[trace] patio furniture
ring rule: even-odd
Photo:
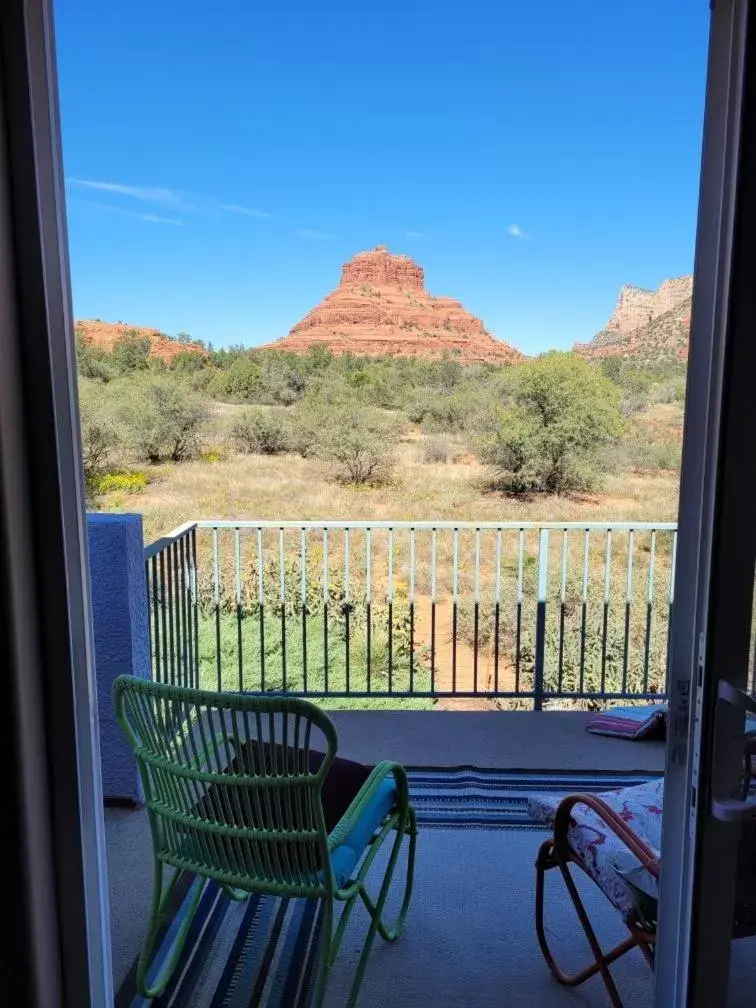
[[[354,1006],[376,932],[387,942],[394,942],[401,932],[411,897],[417,829],[403,766],[386,760],[372,769],[336,824],[328,829],[323,794],[336,762],[337,733],[326,713],[304,699],[210,692],[164,685],[125,675],[113,683],[116,714],[137,758],[152,834],[154,862],[154,884],[150,920],[138,962],[137,985],[142,997],[159,997],[177,966],[204,888],[197,884],[188,912],[156,977],[149,974],[156,941],[178,879],[184,873],[218,881],[231,899],[244,900],[253,892],[321,900],[323,909],[318,972],[313,1005],[322,1006],[328,978],[356,900],[362,900],[371,919],[347,1003]],[[394,924],[385,924],[383,913],[404,835],[410,836],[403,901]],[[381,845],[392,831],[396,833],[377,900],[368,895],[364,880]],[[334,912],[337,903],[344,904],[338,925],[334,927]],[[167,884],[163,881],[166,867],[176,869]]]
[[[536,931],[540,947],[549,968],[559,982],[569,986],[578,986],[599,972],[603,980],[613,1008],[622,1008],[622,1001],[609,969],[612,963],[637,946],[652,969],[657,929],[657,887],[659,877],[664,781],[660,778],[637,786],[599,794],[575,794],[566,796],[532,795],[528,807],[534,819],[553,825],[553,835],[541,845],[536,862]],[[545,873],[557,868],[562,876],[593,954],[593,961],[580,971],[570,974],[562,970],[549,947],[544,920],[544,891]],[[578,867],[597,885],[621,915],[629,931],[629,936],[606,953],[602,950],[569,867]],[[749,822],[742,826],[739,853],[738,892],[732,938],[756,935],[756,824]]]

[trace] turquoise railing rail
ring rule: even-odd
[[[674,575],[677,534],[675,523],[288,521],[190,521],[146,548],[153,674],[159,681],[232,690],[283,692],[320,699],[432,702],[436,698],[524,701],[538,709],[549,702],[660,698],[666,694],[667,638],[674,597]]]

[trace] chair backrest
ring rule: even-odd
[[[114,684],[115,711],[137,758],[151,822],[156,857],[167,864],[218,880],[231,887],[293,895],[316,895],[330,891],[333,882],[321,795],[321,786],[336,753],[338,735],[330,719],[315,706],[301,699],[191,690],[122,675]]]

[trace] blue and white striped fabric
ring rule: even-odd
[[[534,821],[528,811],[528,798],[532,793],[567,794],[578,792],[598,792],[645,783],[654,775],[645,774],[573,773],[488,771],[471,768],[459,768],[447,771],[414,769],[408,771],[412,800],[418,815],[418,821],[422,827],[544,829],[543,825]]]

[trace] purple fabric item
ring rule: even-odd
[[[615,708],[594,715],[586,724],[586,730],[591,733],[633,740],[659,740],[664,738],[666,733],[666,721],[668,708],[666,704],[654,705],[654,706]]]

